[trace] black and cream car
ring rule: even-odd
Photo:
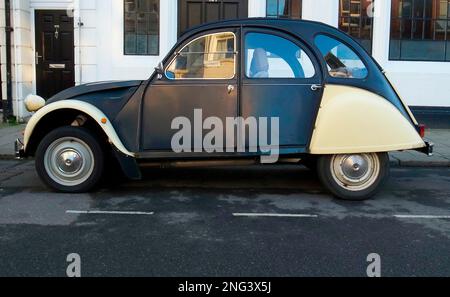
[[[204,116],[212,116],[224,120],[229,117],[279,117],[279,158],[301,159],[305,165],[316,170],[324,186],[338,198],[360,200],[373,196],[388,177],[389,169],[388,151],[417,150],[428,154],[432,154],[432,146],[423,140],[423,130],[373,58],[351,37],[330,26],[316,22],[273,19],[246,19],[214,23],[195,28],[184,35],[148,80],[98,83],[92,83],[68,89],[41,103],[37,100],[30,100],[27,108],[36,112],[27,125],[23,141],[17,141],[16,148],[18,157],[35,157],[37,170],[42,180],[53,189],[63,192],[85,192],[97,185],[111,156],[117,159],[126,176],[132,179],[141,179],[140,165],[150,162],[225,160],[234,159],[258,159],[264,152],[216,153],[200,152],[194,147],[192,152],[174,152],[170,143],[174,133],[170,123],[177,117],[193,118],[195,109],[201,109]]]

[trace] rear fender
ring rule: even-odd
[[[419,149],[426,147],[425,143],[418,133],[413,125],[392,103],[380,96],[366,90],[347,86],[327,85],[324,92],[309,150],[311,154],[338,154],[361,153],[372,153]]]

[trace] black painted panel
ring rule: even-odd
[[[171,141],[173,136],[177,131],[171,129],[172,121],[177,117],[183,116],[188,118],[194,125],[194,109],[202,109],[203,113],[203,119],[210,117],[218,117],[225,123],[227,117],[236,117],[238,107],[237,90],[228,95],[227,87],[229,83],[217,84],[205,84],[200,81],[198,83],[192,82],[182,85],[169,82],[164,85],[153,85],[145,95],[143,114],[143,148],[146,150],[171,150]],[[194,149],[194,137],[192,143]],[[205,130],[204,133],[209,132]]]
[[[278,117],[280,126],[280,146],[306,146],[309,142],[310,132],[313,128],[315,122],[316,108],[321,98],[321,92],[315,92],[311,91],[311,85],[243,85],[242,90],[241,104],[243,117],[247,118],[251,116],[259,118],[262,117]]]

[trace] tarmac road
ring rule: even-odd
[[[450,168],[392,168],[392,177],[384,191],[373,200],[354,203],[336,200],[324,192],[314,175],[302,167],[293,165],[213,168],[145,169],[145,180],[140,182],[111,181],[95,193],[68,195],[51,192],[39,182],[31,162],[0,161],[0,276],[66,276],[67,255],[73,253],[80,254],[82,276],[241,276],[245,277],[284,276],[366,276],[367,256],[372,253],[380,254],[382,276],[450,276]]]

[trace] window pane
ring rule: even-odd
[[[312,61],[302,49],[292,42],[286,39],[274,35],[257,33],[248,33],[245,38],[246,77],[251,78],[312,78],[315,74],[315,70]]]
[[[340,12],[339,29],[347,33],[359,41],[361,44],[369,53],[372,52],[373,21],[373,0],[340,0]]]
[[[228,32],[224,32],[205,36],[195,40],[183,48],[168,68],[165,75],[170,79],[232,79],[235,75],[235,65],[236,61],[235,46],[235,34]]]
[[[301,19],[302,13],[302,0],[266,0],[266,13],[267,17],[284,18],[297,19]]]
[[[277,17],[277,13],[278,9],[277,10],[278,4],[278,0],[267,0],[267,16],[272,17]]]
[[[392,0],[392,6],[390,59],[395,60],[439,61],[443,61],[447,60],[449,49],[447,45],[449,39],[448,28],[450,1],[446,0]]]
[[[367,77],[368,73],[367,69],[364,64],[355,52],[353,51],[347,46],[341,42],[325,35],[318,35],[315,40],[315,43],[323,55],[328,66],[329,74],[334,77],[343,78],[363,78]]]
[[[124,47],[125,55],[159,55],[159,0],[124,0],[124,33]]]

